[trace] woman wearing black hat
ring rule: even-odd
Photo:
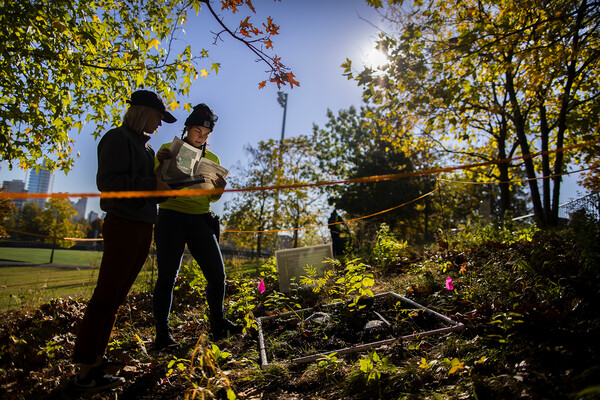
[[[171,335],[169,327],[169,316],[171,309],[174,288],[186,243],[190,252],[200,267],[207,281],[206,296],[210,312],[210,321],[213,338],[217,339],[229,333],[241,333],[241,327],[224,318],[223,304],[225,292],[225,271],[218,240],[218,226],[214,227],[209,205],[221,198],[220,194],[213,195],[173,197],[160,204],[158,220],[155,229],[155,240],[157,251],[158,276],[153,297],[153,308],[156,326],[156,336],[155,347],[160,350],[178,345]],[[208,139],[218,118],[206,104],[198,104],[186,120],[182,138],[187,143],[202,150],[202,156],[220,165],[219,156],[206,148]],[[162,146],[157,153],[157,163],[172,157],[168,143]],[[217,179],[210,182],[216,189],[224,189],[226,185],[225,179],[219,175]]]
[[[110,363],[104,356],[118,311],[146,260],[152,239],[152,229],[157,217],[157,198],[150,197],[132,198],[100,198],[100,207],[107,213],[103,225],[104,250],[96,287],[88,305],[80,326],[74,350],[74,361],[81,365],[73,383],[77,391],[99,391],[120,386],[126,381],[122,378],[106,374],[106,368]],[[147,143],[151,135],[161,124],[161,120],[170,123],[177,121],[167,110],[161,99],[153,92],[141,90],[132,94],[122,125],[107,132],[98,143],[98,156],[97,187],[101,192],[170,190],[169,186],[163,181],[155,170],[153,149]]]

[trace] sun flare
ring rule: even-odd
[[[365,55],[363,59],[363,63],[366,67],[373,68],[377,68],[382,66],[388,63],[388,59],[386,55],[378,50],[373,48],[368,51]]]

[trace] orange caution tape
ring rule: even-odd
[[[60,240],[73,241],[89,242],[96,241],[103,241],[103,239],[101,238],[74,238],[60,237],[44,235],[32,233],[25,232],[9,228],[5,228],[6,231],[20,234],[24,235],[44,238]]]
[[[35,198],[59,198],[82,197],[120,198],[159,197],[184,196],[196,196],[227,193],[259,191],[280,190],[296,189],[326,186],[367,182],[378,182],[416,176],[430,175],[459,170],[500,164],[508,162],[536,157],[542,155],[546,155],[589,146],[600,142],[600,141],[591,141],[554,150],[539,152],[523,156],[484,162],[462,165],[453,167],[437,168],[428,170],[394,174],[390,174],[334,181],[326,181],[310,183],[303,183],[284,185],[278,185],[262,187],[254,187],[234,189],[189,189],[185,190],[149,191],[117,191],[97,193],[83,193],[79,194],[65,193],[12,193],[0,192],[0,198],[12,198],[16,199]]]
[[[402,207],[419,200],[432,194],[438,190],[439,188],[434,189],[434,190],[402,204],[382,211],[365,216],[356,218],[333,223],[303,227],[298,228],[282,229],[272,230],[254,231],[232,230],[223,230],[222,233],[269,233],[291,231],[296,231],[331,226],[345,223],[352,222],[364,219],[389,212]]]

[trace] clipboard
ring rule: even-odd
[[[201,175],[193,175],[191,176],[181,177],[170,179],[165,181],[171,188],[177,189],[191,186],[195,184],[201,183],[205,183],[206,179]]]

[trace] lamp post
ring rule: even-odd
[[[284,109],[283,120],[282,129],[281,140],[282,142],[284,138],[285,126],[286,116],[287,106],[287,102],[288,94],[280,91],[278,93],[278,102]]]
[[[283,92],[279,91],[277,100],[280,105],[284,109],[282,129],[279,152],[278,155],[279,167],[278,176],[281,172],[282,164],[283,140],[284,140],[285,125],[287,106],[287,102],[288,94]],[[279,192],[277,191],[275,195],[275,207],[274,220],[276,225],[278,220],[278,213],[277,213],[279,197]],[[278,234],[276,232],[274,243],[274,248],[277,249],[278,238]]]

